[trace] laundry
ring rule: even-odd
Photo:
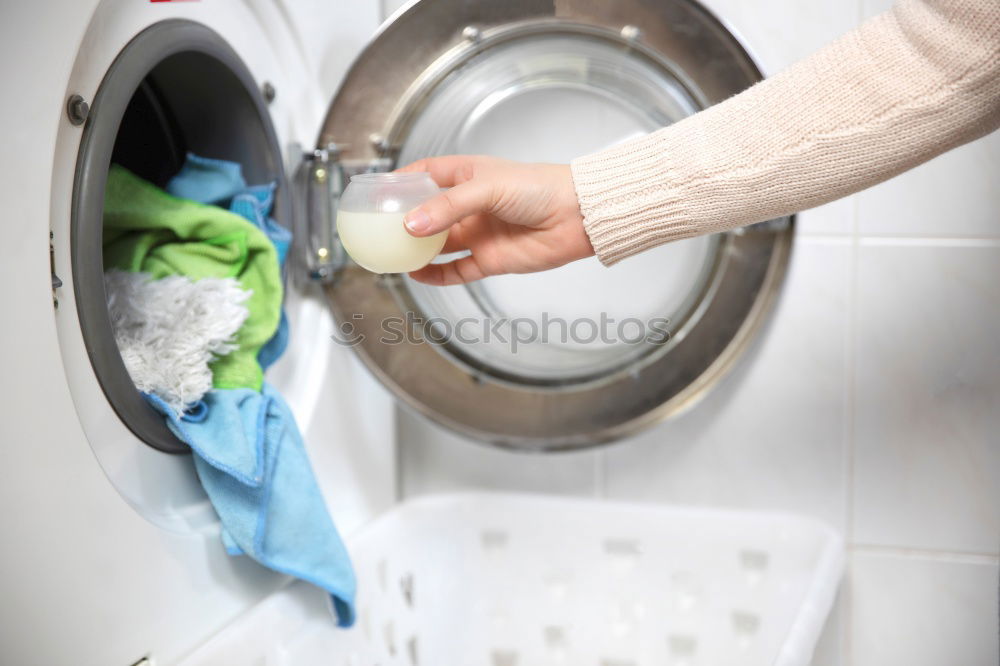
[[[235,196],[246,188],[246,183],[242,175],[242,167],[238,162],[202,157],[188,152],[183,166],[170,180],[165,187],[166,192],[173,196],[209,204],[220,205],[228,202]]]
[[[220,382],[219,372],[226,369],[224,356],[212,362],[215,389],[206,391],[196,402],[163,390],[164,382],[139,385],[149,403],[162,413],[171,431],[192,449],[196,472],[222,523],[221,538],[229,555],[246,555],[272,570],[299,577],[329,592],[339,625],[348,626],[354,622],[355,579],[349,556],[327,511],[290,409],[270,384],[231,386],[232,371]],[[238,318],[231,312],[218,312],[236,327],[235,343],[243,346],[243,332],[263,306],[272,331],[265,343],[262,328],[249,337],[258,353],[253,367],[262,379],[262,368],[278,357],[287,341],[287,326],[277,327],[281,304],[280,264],[287,252],[290,234],[268,217],[274,196],[273,185],[246,187],[236,164],[190,156],[184,170],[171,183],[173,193],[199,196],[206,204],[172,196],[116,166],[109,177],[105,217],[105,256],[108,279],[116,291],[115,302],[122,306],[125,290],[136,286],[190,284],[231,281],[256,290],[245,299],[248,313]],[[145,312],[138,305],[121,320],[156,341],[170,337],[172,323],[165,312]],[[167,357],[157,357],[155,343],[142,358],[166,373]],[[227,338],[217,352],[231,355],[241,351]],[[150,271],[137,274],[133,284],[121,269]],[[259,285],[270,300],[253,300]],[[229,212],[208,202],[228,203]],[[145,329],[138,320],[146,316]]]
[[[226,208],[250,221],[264,232],[274,245],[278,255],[279,265],[283,268],[292,238],[292,233],[269,216],[273,207],[276,183],[248,186],[242,174],[242,165],[231,161],[202,157],[189,152],[182,168],[166,185],[166,191],[174,196]],[[279,325],[275,334],[261,349],[258,355],[258,361],[264,370],[280,357],[287,346],[289,335],[289,324],[283,308]]]
[[[133,383],[143,393],[155,393],[177,416],[190,405],[200,400],[212,387],[211,361],[236,350],[235,335],[249,314],[245,303],[250,295],[234,278],[205,278],[194,282],[186,276],[172,275],[151,281],[149,273],[134,273],[113,269],[105,272],[105,292],[113,331],[120,354]]]
[[[223,539],[231,555],[245,554],[268,568],[300,578],[330,593],[339,626],[350,626],[354,620],[355,578],[349,555],[327,511],[292,414],[280,395],[266,382],[260,392],[242,389],[210,391],[198,407],[180,417],[156,394],[146,397],[165,417],[169,428],[193,449],[196,472],[224,526]]]
[[[251,294],[246,303],[249,315],[236,334],[237,349],[211,363],[214,388],[250,388],[259,390],[263,382],[263,370],[257,358],[260,351],[276,334],[280,322],[283,292],[277,249],[264,232],[241,216],[220,208],[174,197],[115,164],[109,172],[105,195],[104,222],[104,268],[148,273],[154,280],[177,273],[194,279],[235,277]]]

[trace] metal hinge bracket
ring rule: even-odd
[[[370,161],[341,161],[341,146],[330,144],[325,147],[305,152],[295,175],[295,200],[301,204],[297,207],[294,249],[298,268],[296,275],[308,282],[330,283],[334,281],[347,262],[347,258],[336,232],[336,214],[340,197],[351,176],[361,173],[388,171],[392,168],[392,160],[382,158]]]

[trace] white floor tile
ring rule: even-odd
[[[382,20],[379,2],[331,2],[327,0],[295,0],[283,4],[298,32],[302,50],[310,61],[319,78],[320,91],[324,99],[331,100],[350,65],[370,40]]]
[[[743,40],[744,45],[767,75],[772,75],[814,52],[859,24],[859,11],[857,2],[831,2],[824,0],[757,0],[750,2],[743,0],[705,0],[704,4],[738,36]]]
[[[898,235],[952,237],[1000,237],[1000,143],[1000,131],[944,154],[912,170],[858,194],[858,228],[861,235]]]
[[[463,439],[413,414],[398,410],[400,471],[403,496],[467,489],[488,489],[591,496],[595,495],[595,452],[547,454],[516,453]]]
[[[606,452],[607,495],[616,498],[791,511],[821,518],[843,530],[846,501],[845,462],[846,344],[850,244],[800,239],[795,248],[785,290],[773,319],[736,370],[690,411]]]
[[[1000,276],[1000,247],[961,247],[862,245],[859,252],[854,473],[854,539],[860,543],[959,551],[995,553],[1000,549]]]
[[[851,622],[851,666],[994,666],[998,663],[997,564],[957,562],[877,554],[858,553],[854,556],[850,574]]]
[[[848,621],[846,599],[842,586],[841,591],[832,609],[818,641],[810,666],[846,666],[847,662],[844,653],[845,627]]]
[[[862,10],[863,16],[867,18],[882,12],[889,10],[894,2],[894,0],[861,0]]]
[[[389,18],[392,14],[405,5],[408,4],[409,0],[380,0],[382,20]]]
[[[828,234],[845,235],[853,233],[856,214],[855,208],[856,204],[855,196],[849,196],[812,209],[800,212],[797,216],[797,233],[808,235],[824,235]]]

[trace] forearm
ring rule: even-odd
[[[986,134],[1000,126],[1000,3],[995,0],[903,0],[893,8],[781,73],[720,104],[652,134],[573,161],[573,177],[587,233],[601,261],[609,265],[654,245],[770,219],[825,203],[881,182],[956,146]]]

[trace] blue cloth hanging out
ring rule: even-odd
[[[192,448],[196,472],[222,523],[222,541],[229,555],[246,555],[267,567],[314,584],[330,593],[339,626],[350,626],[354,620],[355,579],[350,559],[323,501],[294,418],[280,394],[265,381],[261,392],[245,389],[213,390],[178,418],[155,394],[145,397],[163,415],[174,434]],[[230,209],[262,229],[275,246],[280,264],[284,266],[292,235],[270,217],[276,189],[275,183],[247,186],[238,163],[200,157],[189,153],[183,169],[166,185],[169,194]],[[258,362],[264,369],[280,357],[287,345],[289,328],[284,309],[277,332],[258,353]]]
[[[180,417],[156,395],[146,395],[147,400],[164,416],[171,431],[192,448],[196,472],[224,527],[223,540],[230,555],[245,554],[270,569],[300,578],[323,589],[331,595],[339,626],[353,625],[356,582],[349,556],[327,510],[292,414],[281,396],[266,381],[261,392],[245,389],[210,390],[203,401]]]

